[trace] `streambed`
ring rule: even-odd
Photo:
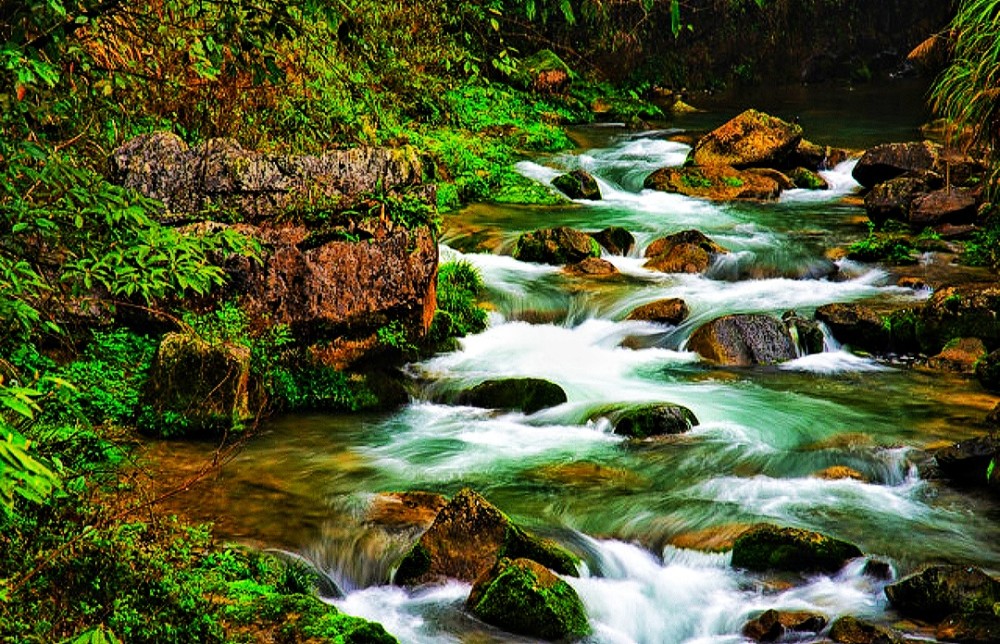
[[[866,554],[889,560],[897,577],[925,563],[947,561],[1000,570],[1000,512],[996,505],[928,480],[930,446],[982,433],[978,422],[997,401],[964,378],[901,368],[844,351],[829,337],[825,352],[773,367],[722,369],[710,367],[684,348],[696,326],[730,312],[798,313],[807,316],[824,303],[872,300],[920,301],[929,292],[899,287],[887,269],[840,260],[838,279],[802,278],[826,262],[825,250],[860,234],[863,209],[846,197],[856,192],[849,162],[823,172],[831,191],[788,191],[774,204],[719,204],[640,189],[645,176],[657,168],[682,163],[689,147],[670,140],[674,129],[636,133],[596,127],[581,134],[587,146],[576,153],[520,163],[519,172],[546,183],[561,171],[581,167],[598,176],[605,200],[553,208],[475,206],[449,218],[441,245],[442,261],[461,259],[477,266],[487,285],[491,324],[485,332],[462,340],[460,349],[408,367],[422,389],[409,406],[393,414],[299,415],[275,419],[218,476],[186,500],[195,514],[216,519],[224,536],[302,553],[326,571],[347,594],[334,603],[345,611],[381,622],[403,642],[524,642],[469,617],[462,608],[470,586],[460,583],[409,591],[387,585],[391,569],[415,538],[413,532],[384,530],[363,520],[373,496],[382,491],[423,490],[450,495],[469,485],[526,527],[564,543],[584,558],[583,577],[569,580],[582,597],[598,643],[742,642],[742,623],[765,607],[804,610],[896,623],[878,581],[862,574],[863,560],[838,572],[782,583],[731,569],[728,552],[702,552],[713,537],[762,520],[820,531],[858,544]],[[619,225],[634,233],[638,247],[627,257],[606,256],[621,272],[612,278],[576,278],[555,267],[519,262],[508,254],[519,233],[560,224],[592,231]],[[547,378],[567,390],[568,403],[533,414],[503,413],[435,402],[486,379],[511,376]],[[607,421],[588,421],[601,406],[628,401],[679,403],[691,409],[701,423],[685,435],[635,445],[612,433]],[[657,237],[695,227],[732,251],[703,275],[667,275],[643,269],[642,249]],[[691,316],[678,327],[624,320],[634,307],[666,297],[683,298]],[[176,463],[196,463],[210,450],[205,445],[160,446]],[[831,466],[850,466],[866,479],[822,479],[812,475]],[[733,115],[719,111],[674,126],[695,127]],[[865,146],[878,128],[868,127],[843,144]]]

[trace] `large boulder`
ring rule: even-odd
[[[728,253],[728,251],[697,230],[687,230],[657,239],[648,246],[645,252],[647,260],[645,267],[650,269],[668,273],[703,273],[708,269],[716,255]]]
[[[929,354],[937,353],[953,338],[970,337],[980,338],[990,352],[1000,347],[1000,325],[998,315],[1000,311],[1000,284],[993,282],[985,282],[942,287],[934,293],[921,310],[918,327],[918,339],[923,350]]]
[[[522,234],[518,240],[514,252],[514,257],[522,261],[557,265],[578,263],[589,257],[600,257],[600,247],[596,240],[585,233],[568,227],[555,227]]]
[[[162,339],[153,361],[142,402],[143,411],[138,428],[145,433],[173,436],[212,437],[238,428],[245,422],[253,418],[255,409],[250,370],[251,355],[248,347],[229,343],[211,343],[191,333],[167,333]]]
[[[485,381],[459,394],[458,403],[492,409],[518,410],[527,413],[533,413],[542,409],[559,405],[567,401],[566,393],[559,385],[543,379],[531,378],[511,378]]]
[[[455,579],[471,583],[490,570],[501,557],[530,559],[565,575],[577,575],[578,558],[554,542],[533,536],[515,524],[502,512],[473,490],[467,488],[460,491],[438,514],[431,526],[401,561],[393,580],[397,585],[414,585],[451,579]]]
[[[796,346],[785,324],[772,316],[757,314],[736,314],[718,318],[698,328],[687,342],[687,349],[695,352],[705,359],[726,366],[749,366],[763,364],[773,364],[797,358]]]
[[[383,219],[375,219],[364,224],[366,242],[325,237],[302,226],[276,228],[234,227],[239,231],[260,242],[265,251],[261,264],[238,256],[231,258],[227,266],[233,294],[240,298],[242,308],[254,319],[267,319],[271,324],[287,324],[297,337],[312,341],[358,339],[374,335],[378,329],[394,321],[401,321],[414,338],[421,336],[429,330],[437,304],[436,291],[438,248],[433,232],[425,225],[413,230],[404,230]]]
[[[330,206],[345,198],[367,193],[416,187],[422,182],[423,166],[420,155],[412,148],[377,148],[365,147],[332,151],[319,156],[270,155],[248,150],[232,139],[211,139],[191,148],[173,133],[157,132],[136,137],[114,151],[111,160],[111,180],[163,202],[169,214],[193,214],[208,210],[232,211],[248,223],[270,222],[278,216],[285,221],[296,219],[300,213],[314,211],[319,204]]]
[[[769,524],[760,524],[743,533],[734,543],[731,566],[758,571],[773,570],[797,572],[835,572],[840,569],[851,559],[862,556],[860,549],[854,545],[816,532],[793,528],[784,528]]]
[[[940,189],[927,194],[918,196],[912,201],[909,213],[909,222],[915,229],[946,224],[957,225],[970,224],[976,222],[979,202],[975,194],[971,190],[960,188]]]
[[[908,173],[918,176],[924,175],[938,167],[942,146],[926,141],[904,143],[891,143],[875,146],[864,153],[852,172],[854,179],[864,187],[869,188]]]
[[[760,200],[776,199],[780,194],[782,189],[781,184],[772,177],[759,173],[738,170],[728,165],[712,165],[704,166],[666,167],[655,171],[644,180],[644,187],[648,189],[719,201],[728,201],[745,199]]]
[[[637,439],[643,439],[658,436],[684,433],[700,423],[690,409],[673,403],[652,403],[636,405],[624,405],[611,409],[603,410],[595,415],[607,417],[613,426],[615,433]]]
[[[983,359],[986,354],[985,344],[977,338],[957,338],[947,343],[940,353],[928,359],[928,367],[935,370],[969,374],[976,372],[977,364],[981,365],[985,363]]]
[[[819,307],[815,313],[815,319],[825,325],[836,340],[854,349],[875,353],[886,353],[898,345],[903,345],[905,338],[900,338],[898,342],[891,322],[894,317],[867,305],[859,304],[835,303]]]
[[[630,312],[625,319],[647,321],[677,326],[690,314],[687,304],[681,298],[668,298],[662,300],[658,300],[638,307]]]
[[[757,167],[780,167],[802,140],[802,130],[799,125],[790,123],[756,110],[749,109],[702,137],[695,146],[691,154],[694,164],[701,166],[728,165],[738,168]]]
[[[832,640],[840,644],[903,644],[906,640],[898,633],[889,628],[849,616],[845,616],[836,620],[831,627],[829,635]]]
[[[993,612],[995,604],[1000,603],[1000,582],[977,568],[962,566],[934,566],[884,588],[891,605],[902,614],[928,621],[936,622],[954,613]]]
[[[570,641],[584,637],[591,632],[583,604],[575,590],[567,583],[533,560],[502,558],[476,581],[466,603],[467,607],[479,618],[506,631],[550,641]]]
[[[981,612],[970,614],[957,614],[949,616],[938,625],[936,632],[936,636],[939,641],[954,642],[961,642],[965,644],[995,644],[1000,641],[1000,617],[994,613]]]
[[[1000,350],[996,350],[984,356],[980,357],[973,367],[974,372],[978,380],[984,389],[995,393],[1000,392]]]
[[[591,235],[607,252],[613,255],[627,256],[635,246],[636,241],[633,235],[629,231],[624,228],[616,226],[611,226]]]
[[[823,331],[818,322],[804,318],[792,310],[784,312],[781,318],[799,351],[806,356],[825,352],[825,337]]]
[[[595,178],[589,173],[583,170],[576,170],[559,176],[552,180],[552,185],[571,199],[594,200],[601,200],[602,196],[599,186]]]
[[[928,192],[929,188],[926,182],[922,178],[911,176],[901,176],[875,185],[864,197],[864,204],[868,218],[876,227],[880,228],[889,220],[904,222],[909,221],[911,207],[914,201]]]

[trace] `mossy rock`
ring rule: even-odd
[[[937,290],[925,304],[917,320],[916,331],[921,349],[930,356],[938,353],[952,338],[973,337],[981,339],[989,352],[1000,348],[1000,326],[997,322],[1000,317],[1000,284],[991,282],[942,287]]]
[[[600,415],[607,415],[613,426],[615,433],[635,439],[642,439],[665,435],[672,435],[687,432],[694,426],[698,425],[699,421],[691,410],[683,406],[671,403],[652,403],[654,404],[637,405],[609,410]]]
[[[562,574],[576,575],[580,559],[555,542],[534,536],[515,524],[502,512],[473,490],[466,488],[461,491],[439,512],[432,525],[401,561],[394,577],[394,583],[401,585],[414,585],[448,579],[456,579],[472,583],[493,566],[500,557],[532,559]]]
[[[812,190],[825,190],[829,189],[829,184],[823,177],[816,172],[803,167],[797,167],[786,173],[797,188]]]
[[[762,112],[750,108],[701,138],[692,150],[691,157],[695,165],[706,166],[728,165],[739,168],[756,167],[782,167],[783,163],[796,149],[802,138],[802,129],[799,125],[787,122]]]
[[[644,188],[717,201],[750,200],[768,200],[777,198],[782,191],[781,184],[772,177],[759,173],[738,170],[727,165],[667,167],[655,171],[644,180]]]
[[[249,347],[228,343],[210,343],[190,333],[167,333],[162,339],[151,368],[149,380],[143,397],[140,429],[145,433],[169,436],[212,437],[237,429],[254,416],[251,410],[254,391],[250,370],[251,353]]]
[[[635,238],[629,231],[624,228],[616,226],[611,226],[591,235],[607,252],[613,255],[627,256],[634,247],[636,242]]]
[[[476,581],[467,602],[469,609],[482,620],[510,632],[551,641],[575,640],[587,636],[591,631],[583,604],[575,590],[567,583],[536,562],[525,558],[513,559],[501,558],[491,569]]]
[[[567,227],[558,227],[548,229],[542,229],[521,235],[516,244],[513,255],[520,261],[559,265],[578,263],[589,257],[600,257],[600,244],[586,233]]]
[[[836,620],[831,627],[829,635],[832,640],[841,644],[904,644],[904,638],[894,631],[888,628],[849,616],[845,616]]]
[[[689,313],[689,309],[685,301],[679,298],[667,298],[642,305],[631,311],[625,319],[647,321],[676,326],[685,320]]]
[[[346,615],[312,595],[298,594],[289,595],[269,593],[234,603],[226,607],[223,612],[233,631],[238,633],[244,630],[260,634],[267,633],[274,637],[273,641],[288,642],[320,641],[339,642],[346,644],[398,644],[398,640],[387,632],[382,625],[357,617]]]
[[[531,413],[567,402],[567,395],[559,385],[543,379],[531,378],[512,378],[486,381],[459,394],[458,403],[492,409],[519,410],[527,413]]]
[[[602,200],[602,195],[599,186],[595,178],[588,172],[581,170],[576,170],[559,176],[552,180],[552,185],[571,199],[594,200]]]
[[[1000,602],[1000,582],[977,568],[960,566],[933,566],[887,587],[885,591],[891,605],[903,615],[931,621],[938,621],[953,613],[993,612],[994,606]]]
[[[862,556],[861,550],[855,545],[816,532],[793,528],[784,528],[769,524],[761,524],[750,529],[737,538],[733,548],[732,565],[737,568],[759,571],[772,570],[796,572],[835,572],[851,559]]]

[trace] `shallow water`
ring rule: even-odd
[[[887,559],[899,575],[927,562],[947,561],[1000,570],[999,508],[929,479],[928,446],[981,433],[980,420],[996,401],[967,379],[902,369],[846,352],[831,340],[826,352],[774,367],[723,369],[710,367],[684,348],[696,326],[727,313],[796,311],[808,317],[821,304],[872,299],[918,302],[928,293],[902,288],[881,268],[841,261],[837,280],[801,278],[825,263],[825,249],[861,234],[860,209],[842,198],[856,191],[848,163],[824,172],[834,189],[825,192],[789,191],[775,204],[717,204],[640,189],[644,176],[658,167],[682,163],[688,149],[657,132],[636,134],[606,129],[586,134],[593,147],[572,154],[521,163],[518,171],[546,183],[561,171],[581,166],[599,176],[605,201],[550,208],[475,206],[448,219],[441,258],[466,260],[479,268],[487,285],[492,324],[484,333],[464,339],[459,350],[408,367],[422,389],[409,406],[395,413],[356,416],[300,415],[276,419],[207,485],[185,501],[193,512],[219,520],[219,530],[232,537],[300,552],[329,574],[348,594],[334,603],[346,612],[380,621],[403,642],[525,642],[479,622],[461,609],[470,587],[460,583],[408,591],[387,585],[393,566],[417,536],[415,532],[388,531],[363,520],[375,493],[396,490],[426,490],[450,495],[469,485],[521,523],[574,549],[587,563],[581,579],[569,579],[585,603],[594,631],[588,643],[742,642],[742,623],[765,608],[813,610],[834,618],[844,613],[892,623],[880,582],[862,575],[863,559],[835,574],[782,580],[743,573],[728,567],[729,552],[702,552],[688,548],[760,520],[818,530],[857,543],[867,555]],[[571,277],[554,267],[518,262],[506,254],[522,231],[558,225],[594,230],[617,224],[635,233],[639,245],[630,257],[607,257],[622,273],[602,280]],[[569,402],[534,414],[501,413],[440,402],[485,379],[510,376],[545,377],[566,389]],[[684,436],[633,444],[613,434],[600,409],[625,401],[674,402],[690,407],[701,423]],[[696,227],[734,252],[704,275],[661,275],[642,268],[641,250],[660,235]],[[623,319],[636,306],[666,297],[683,297],[691,317],[677,328]],[[866,480],[826,480],[812,475],[834,465],[859,471]],[[171,446],[173,462],[197,463],[205,446]]]

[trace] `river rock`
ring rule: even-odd
[[[978,380],[984,389],[995,393],[1000,392],[1000,350],[992,352],[985,356],[974,365],[974,371]]]
[[[1000,438],[993,436],[984,436],[964,440],[947,447],[940,448],[934,452],[934,457],[941,475],[948,479],[964,483],[982,486],[987,484],[987,472],[991,461],[1000,458]]]
[[[788,176],[797,188],[813,190],[825,190],[829,189],[829,184],[823,177],[816,172],[803,167],[797,167],[787,172]]]
[[[518,240],[514,252],[514,257],[521,261],[558,265],[578,263],[589,257],[600,257],[600,246],[594,239],[585,233],[568,227],[555,227],[522,234]]]
[[[977,338],[958,338],[951,341],[936,355],[928,359],[928,367],[935,370],[969,374],[976,372],[977,368],[977,362],[986,355],[986,348],[982,341]]]
[[[858,619],[850,616],[846,616],[838,619],[833,623],[829,635],[832,640],[841,644],[904,644],[904,639],[901,635],[889,628]]]
[[[692,411],[685,407],[671,403],[655,403],[620,408],[602,413],[608,417],[614,428],[614,433],[636,439],[643,439],[658,436],[684,433],[700,423]]]
[[[462,404],[492,409],[517,410],[531,413],[567,402],[566,392],[558,385],[544,379],[530,378],[511,378],[486,381],[459,394],[458,403]]]
[[[599,186],[595,178],[589,173],[583,170],[576,170],[559,176],[552,180],[552,185],[571,199],[594,200],[601,200],[602,197]]]
[[[250,348],[232,343],[210,343],[191,333],[169,333],[163,336],[152,363],[142,402],[146,410],[139,429],[147,433],[173,432],[192,437],[205,438],[223,434],[252,419],[255,411],[250,373]],[[160,422],[161,418],[184,418],[181,422]]]
[[[794,342],[786,326],[779,320],[769,315],[753,314],[736,314],[718,318],[698,328],[687,342],[687,349],[695,352],[705,359],[726,366],[749,366],[763,364],[773,364],[794,359],[797,355]]]
[[[644,267],[654,270],[670,273],[702,273],[708,269],[716,255],[728,253],[728,251],[697,230],[687,230],[655,240],[646,248],[645,255],[648,259]]]
[[[867,482],[868,480],[866,476],[857,470],[846,466],[838,465],[826,468],[813,473],[813,477],[825,480],[844,480],[846,479]]]
[[[635,246],[636,241],[633,235],[627,230],[621,227],[611,226],[591,235],[609,254],[623,256],[627,256]]]
[[[980,612],[971,614],[955,614],[944,619],[937,627],[936,636],[938,640],[949,642],[960,642],[964,644],[995,644],[1000,641],[1000,617],[993,613]]]
[[[528,559],[511,559],[504,557],[477,579],[467,600],[467,607],[479,618],[506,631],[550,641],[570,641],[584,637],[591,632],[583,604],[576,592],[571,586],[540,564]]]
[[[864,198],[864,204],[868,218],[877,228],[881,228],[886,222],[891,220],[903,222],[909,222],[911,206],[916,199],[926,194],[929,189],[928,185],[922,178],[911,176],[902,176],[874,185]]]
[[[450,578],[472,583],[492,568],[500,556],[531,559],[562,574],[575,576],[577,572],[578,558],[554,542],[531,535],[515,524],[502,512],[473,490],[465,488],[456,495],[437,515],[431,526],[401,561],[393,580],[398,585],[416,585]]]
[[[605,277],[619,274],[618,269],[610,262],[604,259],[597,257],[590,257],[578,263],[569,265],[565,267],[565,271],[571,275],[597,277]]]
[[[729,165],[737,168],[758,167],[780,167],[784,161],[796,148],[802,138],[801,127],[753,109],[744,112],[702,137],[695,146],[691,154],[694,164],[701,166]]]
[[[804,611],[781,611],[770,609],[745,624],[742,630],[744,636],[756,641],[769,642],[779,639],[786,631],[818,633],[828,624],[825,616],[815,613]]]
[[[781,191],[790,190],[796,187],[794,180],[784,172],[771,168],[758,168],[749,168],[744,171],[749,174],[761,177],[774,181],[778,186]]]
[[[780,184],[771,177],[745,171],[741,171],[727,165],[666,167],[655,171],[644,180],[644,188],[719,201],[727,201],[748,199],[755,200],[768,200],[777,198],[782,190]]]
[[[1000,582],[977,568],[961,566],[933,566],[886,587],[885,592],[891,605],[902,614],[927,621],[936,622],[954,613],[993,612],[994,605],[1000,601]]]
[[[940,158],[941,146],[927,141],[903,143],[891,143],[875,146],[864,153],[852,172],[854,179],[864,187],[869,188],[908,173],[919,176],[935,169]]]
[[[926,354],[935,354],[954,338],[971,337],[980,338],[990,352],[1000,347],[1000,326],[997,322],[1000,311],[1000,284],[991,282],[940,287],[925,304],[921,310],[918,329],[918,341]]]
[[[638,307],[629,313],[626,319],[647,321],[676,326],[686,319],[689,313],[688,305],[681,298],[667,298],[669,299],[658,300]]]
[[[960,188],[950,189],[940,189],[914,198],[910,206],[909,217],[909,223],[916,229],[921,229],[928,226],[936,226],[944,224],[961,225],[976,223],[979,201],[971,190]]]
[[[816,320],[826,325],[830,332],[837,341],[855,348],[875,353],[887,352],[892,343],[892,336],[884,315],[867,306],[855,304],[836,303],[819,307],[815,313]]]
[[[841,568],[851,559],[862,556],[862,552],[855,545],[815,532],[793,528],[783,528],[769,524],[760,524],[743,533],[734,543],[732,559],[733,567],[758,571],[777,570],[796,572],[835,572]]]
[[[244,149],[235,139],[211,139],[191,148],[173,133],[156,132],[135,137],[114,151],[110,160],[112,181],[163,202],[168,214],[194,214],[210,209],[235,211],[246,223],[264,223],[280,215],[285,221],[294,220],[302,210],[312,209],[321,202],[330,206],[344,198],[380,190],[391,191],[420,186],[423,174],[423,160],[413,147],[379,148],[363,147],[332,151],[320,156],[264,154]]]

